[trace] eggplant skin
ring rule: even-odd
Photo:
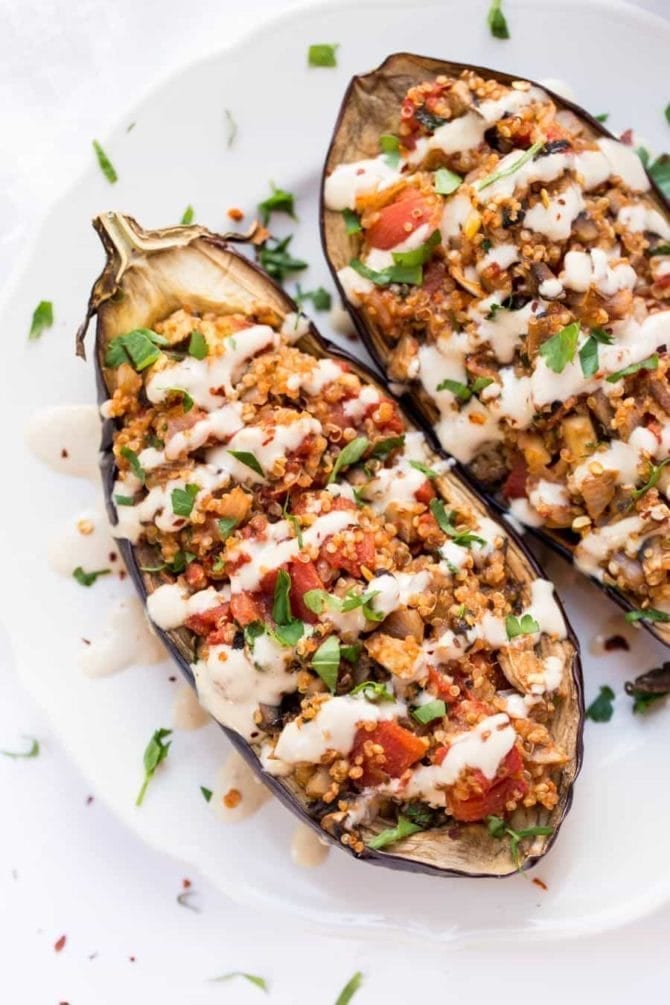
[[[108,212],[93,220],[107,253],[107,262],[92,291],[85,319],[77,334],[77,353],[83,355],[86,332],[92,317],[96,315],[95,371],[100,404],[114,391],[115,371],[104,367],[106,345],[117,335],[137,327],[150,327],[186,300],[195,311],[234,303],[237,310],[260,305],[274,309],[282,317],[297,310],[296,305],[276,283],[222,238],[198,226],[144,232],[133,218]],[[582,766],[584,705],[578,643],[567,621],[569,635],[563,644],[571,663],[567,695],[559,702],[552,732],[570,754],[559,779],[559,804],[551,811],[533,809],[516,811],[514,826],[524,828],[540,824],[552,826],[552,834],[534,837],[528,850],[521,849],[519,862],[512,857],[508,841],[492,838],[483,824],[451,826],[420,832],[400,842],[389,853],[368,848],[358,854],[322,829],[317,818],[309,812],[302,791],[288,779],[273,777],[264,771],[255,748],[232,729],[221,726],[233,746],[280,801],[330,843],[371,864],[436,876],[503,877],[532,867],[552,846],[573,799],[573,784]],[[118,546],[142,601],[165,580],[160,573],[144,573],[140,567],[154,564],[155,554],[150,545],[120,539]],[[389,394],[375,375],[360,363],[320,337],[312,324],[297,344],[300,349],[316,357],[333,356],[343,360],[364,379]],[[170,632],[155,630],[190,685],[195,686],[192,669],[195,636],[184,627]],[[115,430],[114,419],[103,420],[100,464],[106,505],[113,525],[117,521],[112,498],[116,469],[112,448]],[[511,529],[505,528],[510,542],[508,553],[515,578],[529,582],[542,572]],[[461,480],[448,473],[452,486],[483,514],[488,507]],[[365,834],[367,841],[384,827],[378,820]]]
[[[359,234],[347,234],[341,213],[326,209],[324,194],[325,180],[338,164],[378,155],[379,135],[397,131],[399,105],[410,87],[439,75],[457,76],[466,70],[508,85],[520,78],[544,90],[559,108],[572,112],[595,134],[606,138],[617,139],[603,124],[580,106],[527,77],[489,68],[403,52],[390,54],[375,70],[351,78],[341,104],[325,160],[321,183],[320,228],[323,249],[336,287],[357,331],[373,360],[383,374],[388,371],[389,346],[378,329],[362,311],[350,302],[338,277],[338,271],[360,252]],[[443,451],[433,430],[437,408],[421,387],[413,386],[404,390],[400,397],[401,404],[426,434],[433,447]],[[455,470],[498,513],[506,514],[509,506],[499,490],[501,484],[481,482],[466,465],[456,461]],[[567,561],[573,564],[574,534],[550,528],[529,526],[526,531],[549,545]],[[624,611],[636,610],[639,605],[615,587],[603,583],[593,577],[592,581]],[[642,626],[661,642],[670,647],[670,623],[641,621]],[[664,216],[670,214],[670,204],[653,177],[649,176],[652,194]]]

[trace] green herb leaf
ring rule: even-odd
[[[314,670],[324,682],[330,691],[334,693],[337,683],[340,660],[340,641],[336,636],[330,635],[317,649],[312,658],[312,665]]]
[[[322,67],[331,68],[337,66],[336,50],[339,48],[339,44],[311,44],[308,49],[308,65],[312,67]]]
[[[179,550],[172,561],[165,566],[172,572],[177,575],[183,572],[188,564],[190,564],[196,557],[194,552]]]
[[[636,714],[643,714],[651,707],[655,705],[669,694],[666,692],[657,692],[651,693],[639,691],[633,689],[626,691],[633,699],[633,712]]]
[[[448,121],[447,119],[431,112],[427,109],[424,104],[415,109],[414,114],[414,118],[429,131],[433,132]]]
[[[555,373],[562,373],[566,366],[574,359],[580,328],[579,322],[573,322],[541,344],[539,352],[544,359],[548,367]]]
[[[544,146],[544,141],[537,141],[516,160],[508,167],[495,172],[476,183],[478,191],[483,190],[499,180],[515,173],[529,161],[535,157]]]
[[[27,338],[32,341],[36,340],[42,335],[45,330],[53,325],[53,306],[52,302],[43,300],[38,304],[33,313],[30,330]]]
[[[347,593],[340,605],[340,610],[345,613],[358,608],[361,608],[362,613],[366,620],[377,622],[383,621],[387,615],[383,612],[377,611],[373,608],[372,604],[379,591],[374,590],[356,594],[352,588]]]
[[[492,837],[499,839],[510,837],[510,851],[518,869],[522,868],[518,853],[519,844],[525,838],[537,836],[547,836],[553,834],[553,827],[543,826],[537,826],[516,830],[510,827],[503,818],[496,816],[488,816],[486,820],[488,830]]]
[[[321,286],[312,291],[303,292],[297,284],[295,299],[300,306],[306,301],[311,300],[315,310],[320,311],[330,310],[332,303],[332,298],[330,293]]]
[[[335,1005],[349,1005],[355,993],[360,989],[363,979],[362,973],[358,970],[347,983],[338,996]]]
[[[492,815],[486,818],[487,826],[490,835],[499,839],[505,836],[507,830],[507,826],[505,820],[498,816]]]
[[[502,10],[502,0],[492,0],[487,17],[487,22],[492,36],[498,39],[506,40],[510,38],[509,30],[505,16]]]
[[[114,494],[114,500],[117,506],[134,506],[134,498],[129,496]]]
[[[529,614],[523,614],[520,618],[512,615],[507,616],[505,620],[506,630],[507,636],[510,640],[518,636],[534,634],[540,631],[540,627],[537,621]]]
[[[189,355],[197,359],[201,360],[207,357],[209,351],[207,342],[205,337],[201,332],[193,330],[190,335],[188,350]]]
[[[305,627],[303,622],[298,619],[292,619],[289,623],[282,625],[277,625],[270,633],[281,645],[287,647],[294,646],[304,634]]]
[[[407,266],[393,265],[379,271],[372,270],[359,259],[354,257],[349,263],[352,268],[362,276],[379,286],[385,286],[394,283],[412,285],[421,285],[423,281],[423,266]]]
[[[584,376],[592,376],[597,372],[599,365],[599,357],[598,344],[612,344],[614,338],[602,328],[592,328],[589,337],[579,350],[579,358]]]
[[[86,572],[80,565],[73,570],[73,576],[78,583],[83,586],[88,587],[94,584],[99,577],[106,575],[111,574],[111,569],[108,568],[95,571]]]
[[[369,681],[364,681],[353,688],[349,693],[352,696],[362,694],[369,701],[376,704],[386,702],[395,702],[394,695],[389,692],[384,683]]]
[[[632,493],[632,502],[636,501],[648,492],[651,488],[655,487],[665,466],[670,462],[670,457],[663,460],[657,465],[651,464],[651,473],[646,483]]]
[[[261,477],[265,477],[264,472],[260,463],[254,454],[246,451],[228,450],[227,452],[233,456],[238,461],[248,467]]]
[[[178,488],[173,489],[171,493],[171,498],[172,508],[174,515],[182,517],[189,517],[192,511],[199,488],[196,484],[187,484],[184,489]]]
[[[453,539],[455,543],[466,548],[475,542],[482,546],[486,544],[485,540],[479,536],[468,531],[463,531],[459,532],[453,524],[454,513],[447,513],[442,499],[432,499],[429,505],[432,513],[441,530],[448,536]]]
[[[194,209],[192,205],[188,205],[183,214],[180,221],[181,225],[189,225],[193,223],[195,217],[195,213]]]
[[[290,598],[291,582],[291,578],[289,574],[286,570],[280,569],[275,584],[272,613],[273,619],[277,625],[287,625],[293,620],[292,615]]]
[[[410,820],[402,814],[398,816],[398,820],[396,826],[384,830],[380,833],[368,843],[368,847],[375,850],[380,850],[405,838],[424,829],[418,824]]]
[[[379,145],[380,149],[385,155],[385,160],[388,166],[394,170],[398,168],[400,163],[400,142],[397,136],[389,134],[382,134],[379,139]]]
[[[448,390],[461,401],[465,402],[469,401],[472,396],[472,392],[468,385],[456,380],[446,378],[439,383],[436,387],[436,391]]]
[[[403,252],[392,252],[393,260],[396,266],[401,266],[410,268],[423,265],[432,257],[433,250],[441,241],[441,235],[439,230],[435,230],[425,242],[415,249]]]
[[[263,623],[259,621],[255,621],[246,625],[243,630],[245,641],[248,647],[253,650],[254,643],[256,639],[265,633],[265,627]]]
[[[34,758],[38,756],[40,752],[40,745],[37,739],[29,737],[25,737],[23,738],[31,741],[31,747],[26,751],[18,751],[0,750],[0,754],[11,759],[23,759]]]
[[[296,272],[307,268],[307,262],[292,257],[288,249],[292,239],[292,235],[281,240],[269,238],[258,251],[258,260],[262,267],[267,271],[269,275],[282,283],[288,273]]]
[[[651,164],[647,168],[649,174],[661,190],[666,199],[670,199],[670,154],[662,154]]]
[[[270,196],[266,199],[258,204],[258,210],[263,224],[267,225],[273,212],[281,212],[289,215],[292,219],[296,219],[294,208],[294,195],[280,188],[278,188],[271,182],[272,191]]]
[[[656,623],[666,623],[670,622],[670,614],[663,611],[652,608],[639,609],[628,611],[625,615],[625,620],[630,623],[634,623],[641,620]]]
[[[228,109],[224,109],[224,113],[227,126],[227,148],[232,148],[236,138],[238,129],[237,124],[230,110]]]
[[[107,179],[112,184],[117,182],[118,176],[116,171],[100,144],[97,140],[94,140],[92,145],[96,154],[97,160],[101,170]]]
[[[612,718],[613,712],[613,702],[615,697],[615,693],[609,686],[605,685],[600,688],[600,692],[598,696],[586,709],[585,716],[595,722],[608,722]]]
[[[211,800],[213,794],[212,790],[203,786],[200,786],[200,790],[206,802],[209,803]]]
[[[148,785],[160,763],[168,756],[169,749],[171,745],[171,741],[166,744],[163,741],[172,734],[172,730],[163,728],[159,728],[153,734],[144,752],[143,761],[145,773],[145,777],[136,799],[135,805],[140,806],[143,801]]]
[[[337,456],[332,470],[328,479],[328,484],[335,482],[339,474],[342,470],[351,466],[358,462],[368,448],[370,442],[366,436],[357,437],[346,445]]]
[[[650,257],[657,256],[661,256],[670,255],[670,244],[662,243],[657,245],[653,249],[649,249],[647,253]]]
[[[159,347],[167,345],[167,341],[164,337],[149,329],[136,329],[130,332],[113,338],[108,345],[105,356],[105,367],[117,368],[123,363],[130,363],[138,373],[157,361],[161,354]]]
[[[445,168],[439,168],[434,175],[434,188],[437,193],[443,195],[449,195],[456,191],[463,183],[463,178],[457,174]]]
[[[319,589],[313,589],[303,593],[303,602],[310,610],[318,615],[324,612],[327,606],[331,606],[331,601],[339,607],[339,603],[335,597],[331,597],[325,590]]]
[[[346,232],[349,236],[362,231],[362,226],[358,214],[350,209],[346,208],[341,212],[344,220]]]
[[[358,661],[362,648],[362,643],[353,643],[348,645],[341,645],[340,652],[341,659],[344,659],[348,662],[355,665]]]
[[[627,367],[610,375],[606,378],[607,382],[614,383],[643,369],[651,371],[657,369],[659,364],[659,357],[656,352],[646,359],[638,363],[631,364]]]
[[[377,441],[374,445],[370,454],[371,458],[385,459],[393,450],[404,447],[405,441],[405,434],[390,437]]]
[[[412,715],[414,719],[423,724],[426,724],[436,719],[444,717],[447,713],[445,702],[441,699],[437,699],[417,707],[412,710]]]
[[[241,978],[256,986],[268,994],[268,985],[266,980],[262,977],[244,972],[235,971],[210,979],[211,982],[226,982],[237,978]]]
[[[176,387],[167,389],[166,394],[169,395],[178,395],[181,399],[183,411],[185,413],[189,412],[194,407],[194,401],[190,394],[183,388]]]
[[[601,113],[601,114],[594,116],[595,120],[601,123],[605,123],[608,119],[609,117],[609,113]]]
[[[438,477],[438,473],[425,464],[421,462],[413,460],[409,461],[410,466],[421,472],[430,480],[436,479]]]
[[[217,520],[217,528],[222,541],[227,539],[240,522],[238,518],[221,518]]]

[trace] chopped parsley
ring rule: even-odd
[[[478,377],[469,385],[452,379],[446,378],[436,386],[436,391],[448,390],[457,398],[464,403],[468,402],[474,394],[476,394],[493,383],[493,379],[485,377]]]
[[[425,242],[415,249],[403,252],[392,252],[394,264],[407,267],[421,266],[426,263],[432,256],[433,249],[441,242],[441,235],[439,230],[435,230]]]
[[[456,191],[461,185],[463,181],[462,177],[446,168],[439,168],[434,175],[434,186],[436,193],[443,195],[449,195]]]
[[[120,454],[128,463],[133,474],[140,482],[144,483],[146,478],[146,474],[140,462],[137,454],[132,449],[127,446],[122,446],[120,450]]]
[[[217,529],[222,540],[225,540],[239,524],[239,519],[234,517],[230,518],[221,518],[217,520]]]
[[[53,306],[52,302],[43,300],[38,304],[33,313],[28,339],[32,341],[38,340],[45,330],[53,325]]]
[[[89,587],[95,583],[99,577],[106,575],[111,574],[111,569],[108,568],[95,571],[87,572],[80,566],[79,566],[74,569],[72,574],[75,580],[82,586]]]
[[[652,623],[666,623],[670,622],[670,616],[667,612],[655,609],[650,607],[650,608],[632,610],[625,613],[625,620],[629,623],[635,623],[642,620]]]
[[[189,517],[193,509],[194,503],[199,490],[199,486],[195,484],[186,484],[184,489],[180,488],[173,489],[171,493],[171,499],[172,509],[175,516],[185,517]]]
[[[180,221],[181,225],[189,225],[193,223],[195,217],[195,213],[194,209],[192,205],[188,205],[183,213]]]
[[[609,117],[609,113],[602,113],[594,116],[595,120],[601,123],[606,123]]]
[[[662,154],[654,161],[648,165],[647,170],[649,174],[664,195],[666,199],[670,198],[670,154]]]
[[[352,235],[362,231],[362,226],[360,220],[360,218],[356,212],[346,207],[342,212],[342,216],[345,224],[346,233]]]
[[[371,450],[370,457],[384,459],[394,450],[403,447],[405,443],[405,434],[390,437],[377,441]]]
[[[400,814],[395,827],[385,829],[368,843],[368,847],[374,850],[380,850],[405,838],[424,829],[421,825]]]
[[[134,497],[116,494],[114,496],[114,500],[117,506],[134,506]]]
[[[610,375],[606,378],[607,382],[614,383],[643,369],[651,371],[658,369],[659,359],[658,353],[655,353],[646,359],[638,363],[634,363],[625,368]]]
[[[200,790],[206,802],[209,803],[211,800],[213,794],[212,790],[204,786],[200,786]]]
[[[507,636],[509,640],[522,635],[529,635],[534,634],[540,631],[540,627],[537,621],[531,615],[526,613],[520,617],[510,615],[506,617],[505,624]]]
[[[436,699],[423,705],[417,707],[412,710],[412,715],[415,720],[422,724],[426,724],[436,719],[444,717],[447,714],[445,701],[441,699]]]
[[[670,255],[670,244],[663,243],[656,245],[653,249],[649,249],[647,253],[650,257],[662,255]]]
[[[366,436],[357,437],[346,445],[337,456],[332,470],[329,476],[327,484],[330,484],[336,481],[339,474],[342,470],[351,466],[359,461],[369,446],[369,441]]]
[[[458,531],[452,521],[456,515],[453,511],[448,513],[445,508],[443,501],[439,499],[432,499],[430,502],[430,509],[440,529],[458,545],[466,548],[475,543],[481,546],[485,545],[486,541],[479,536],[469,531]]]
[[[197,359],[201,360],[207,357],[209,351],[207,342],[205,336],[200,332],[196,330],[191,331],[188,348],[188,354]]]
[[[259,976],[239,971],[235,971],[210,979],[213,982],[226,982],[237,978],[241,978],[252,984],[267,993],[268,991],[268,985],[266,979]]]
[[[288,215],[295,220],[294,195],[276,186],[271,182],[272,191],[269,197],[259,203],[257,207],[261,218],[264,225],[267,225],[273,212],[280,212]]]
[[[118,175],[115,169],[99,142],[95,139],[92,144],[96,155],[99,166],[104,175],[111,184],[115,184],[118,179]]]
[[[425,464],[415,460],[410,460],[409,462],[410,466],[421,472],[430,480],[436,479],[438,477],[438,473]]]
[[[574,359],[580,328],[579,322],[573,322],[565,327],[541,344],[539,351],[549,369],[556,373],[562,373],[566,366]]]
[[[157,768],[162,761],[166,759],[171,745],[171,740],[167,744],[163,741],[173,733],[171,729],[160,728],[153,733],[144,753],[143,760],[145,775],[143,782],[136,798],[135,805],[141,806],[149,784],[154,775]]]
[[[637,690],[634,687],[629,690],[627,686],[626,690],[628,695],[633,698],[633,713],[638,714],[647,713],[648,709],[667,696],[670,692],[666,691],[662,692],[655,692],[651,693]]]
[[[227,452],[241,463],[249,468],[261,477],[264,478],[264,472],[260,463],[254,454],[248,451],[228,450]]]
[[[277,625],[285,625],[293,621],[290,601],[291,577],[287,571],[280,569],[278,573],[275,585],[272,612],[273,619]]]
[[[365,699],[375,704],[386,702],[392,702],[395,700],[394,696],[387,688],[385,684],[378,682],[367,680],[357,685],[349,692],[351,696],[362,694]]]
[[[341,645],[340,650],[340,656],[348,662],[355,665],[358,661],[362,648],[362,643],[353,643],[346,645]]]
[[[510,38],[509,28],[504,14],[502,8],[502,0],[491,0],[491,4],[487,16],[487,23],[492,36],[498,39],[505,40]]]
[[[433,132],[438,128],[446,123],[448,120],[443,117],[429,111],[424,104],[416,108],[414,112],[414,118],[429,131]]]
[[[152,330],[144,328],[139,328],[114,338],[110,342],[107,348],[104,362],[106,367],[117,368],[124,363],[129,363],[139,373],[157,361],[161,354],[160,348],[169,344],[165,338]]]
[[[586,709],[585,713],[585,717],[595,722],[609,722],[613,714],[613,702],[615,698],[615,693],[609,686],[605,685],[600,688],[599,694]]]
[[[508,167],[495,172],[476,183],[479,191],[483,190],[499,180],[515,173],[529,161],[535,157],[544,146],[544,141],[538,141],[529,148]]]
[[[351,978],[344,987],[338,996],[335,1005],[349,1005],[353,997],[360,988],[363,980],[363,976],[362,972],[358,971]]]
[[[23,738],[31,741],[30,748],[26,751],[18,751],[0,750],[0,754],[11,759],[23,759],[34,758],[38,756],[40,752],[40,745],[37,739],[29,737],[25,737]]]
[[[330,310],[332,303],[332,298],[330,293],[321,286],[312,291],[302,291],[299,283],[296,288],[295,301],[301,306],[306,301],[310,300],[315,310],[319,311]]]
[[[312,658],[313,669],[324,682],[330,691],[334,693],[337,683],[340,660],[340,641],[336,636],[330,635],[317,649]]]
[[[174,388],[169,388],[166,393],[168,395],[178,395],[181,399],[183,411],[185,413],[189,412],[194,407],[194,401],[191,395],[183,388],[176,387]]]
[[[379,145],[381,152],[385,155],[384,159],[389,167],[395,170],[400,166],[400,142],[397,136],[390,134],[382,134],[379,139]]]
[[[535,826],[518,830],[511,828],[503,818],[496,816],[488,816],[486,821],[489,834],[496,839],[501,839],[507,836],[510,840],[510,851],[517,868],[520,869],[520,862],[518,852],[520,842],[525,838],[537,836],[547,836],[553,834],[553,827],[545,826]]]
[[[360,275],[379,286],[386,286],[394,283],[412,285],[421,285],[423,281],[423,270],[421,266],[412,266],[414,267],[396,265],[388,266],[382,270],[377,271],[368,267],[359,258],[355,258],[350,261],[349,265]]]
[[[331,68],[337,66],[337,50],[340,44],[311,44],[308,49],[308,65],[311,67],[320,67]]]
[[[595,375],[599,367],[599,355],[598,344],[612,344],[614,338],[602,328],[592,328],[589,336],[579,351],[579,356],[580,362],[584,376],[589,377]]]
[[[307,267],[307,262],[292,257],[288,249],[293,237],[289,236],[281,240],[273,238],[269,238],[258,251],[258,261],[270,276],[282,283],[288,273],[301,271]]]
[[[670,457],[663,460],[657,465],[651,463],[651,473],[648,479],[644,485],[637,489],[632,494],[632,502],[636,501],[648,492],[651,488],[655,487],[665,466],[670,462]]]

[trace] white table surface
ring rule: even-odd
[[[668,1001],[666,970],[670,909],[609,935],[538,947],[445,949],[404,945],[401,940],[359,941],[329,938],[234,905],[184,865],[148,850],[93,798],[64,754],[45,719],[8,672],[0,673],[0,747],[14,747],[23,733],[40,737],[42,754],[37,760],[15,761],[0,757],[0,786],[4,811],[0,816],[0,1002],[15,1005],[110,1005],[160,1002],[164,1005],[263,1002],[262,992],[244,982],[212,984],[207,979],[235,969],[265,976],[271,984],[269,1001],[282,1005],[331,1005],[354,970],[363,970],[366,979],[354,1005],[436,997],[438,1001],[509,1002],[520,1000],[627,1003]],[[19,263],[45,210],[89,162],[91,136],[102,136],[133,100],[183,64],[230,43],[274,14],[300,6],[283,0],[113,0],[0,0],[0,278]],[[182,908],[175,902],[185,876],[192,881],[200,914]],[[640,834],[640,853],[666,858],[653,836]],[[670,0],[648,0],[638,5],[670,16]],[[65,948],[57,954],[53,944],[65,933]]]

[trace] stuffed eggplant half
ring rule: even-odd
[[[499,503],[573,557],[576,565],[626,602],[666,642],[670,642],[670,389],[668,382],[670,331],[670,228],[666,203],[652,184],[633,145],[614,140],[591,116],[533,83],[491,71],[401,53],[350,84],[327,160],[323,191],[323,235],[327,256],[362,337],[390,379],[406,385],[413,404],[441,443]]]
[[[468,875],[506,875],[533,862],[548,849],[569,806],[581,755],[582,702],[577,650],[552,589],[519,545],[452,472],[369,373],[322,341],[284,292],[222,239],[198,227],[144,233],[132,219],[109,213],[95,220],[109,260],[92,293],[88,314],[97,313],[96,357],[105,427],[102,465],[116,533],[152,620],[208,710],[279,797],[337,843],[360,857],[409,869]]]

